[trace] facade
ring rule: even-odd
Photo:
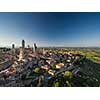
[[[22,40],[22,48],[25,48],[25,42],[26,41]]]
[[[19,57],[19,61],[23,60],[24,56],[24,51],[22,47],[20,49]]]
[[[15,47],[14,43],[13,45],[12,43],[12,49],[16,48]]]
[[[37,46],[35,42],[34,44],[34,51],[36,54],[37,50]]]
[[[12,50],[11,48],[12,55],[15,55],[15,46],[16,45],[12,44]]]
[[[25,46],[25,42],[26,41],[22,40],[22,47],[20,47],[19,54],[19,61],[23,60],[24,56]]]

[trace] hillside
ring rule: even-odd
[[[85,58],[83,59],[79,62],[79,66],[80,70],[77,74],[78,75],[74,75],[73,76],[72,71],[66,71],[65,73],[61,73],[60,75],[55,77],[54,79],[50,80],[49,81],[49,86],[54,86],[52,87],[56,86],[59,87],[57,86],[64,87],[96,87],[100,86],[100,64],[95,63],[92,61],[88,59]]]

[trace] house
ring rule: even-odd
[[[65,66],[64,65],[63,63],[58,63],[60,64],[56,64],[56,68],[59,69]]]

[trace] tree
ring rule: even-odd
[[[72,72],[68,71],[67,70],[64,74],[64,77],[67,78],[72,78]]]
[[[71,87],[71,85],[69,81],[66,81],[67,86],[70,87]]]
[[[34,71],[35,73],[39,73],[40,69],[41,68],[35,68]]]
[[[55,82],[54,86],[57,87],[59,87],[59,82]]]

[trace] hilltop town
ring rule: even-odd
[[[76,87],[77,86],[90,86],[92,85],[88,85],[92,82],[96,83],[96,86],[99,86],[99,79],[94,77],[93,78],[84,72],[88,71],[87,68],[91,68],[89,69],[92,70],[92,67],[88,67],[86,68],[84,67],[88,64],[85,65],[86,62],[89,62],[85,56],[77,49],[67,48],[43,48],[39,48],[35,42],[33,46],[28,45],[28,46],[25,45],[25,41],[23,39],[22,41],[22,46],[18,48],[15,47],[15,44],[12,44],[12,48],[8,49],[9,48],[1,48],[0,60],[0,86],[3,87],[46,87],[51,86],[49,87],[59,86],[63,87],[70,86]],[[90,81],[88,82],[86,84],[86,81]],[[83,69],[85,68],[86,70]],[[93,86],[95,86],[94,84]]]

